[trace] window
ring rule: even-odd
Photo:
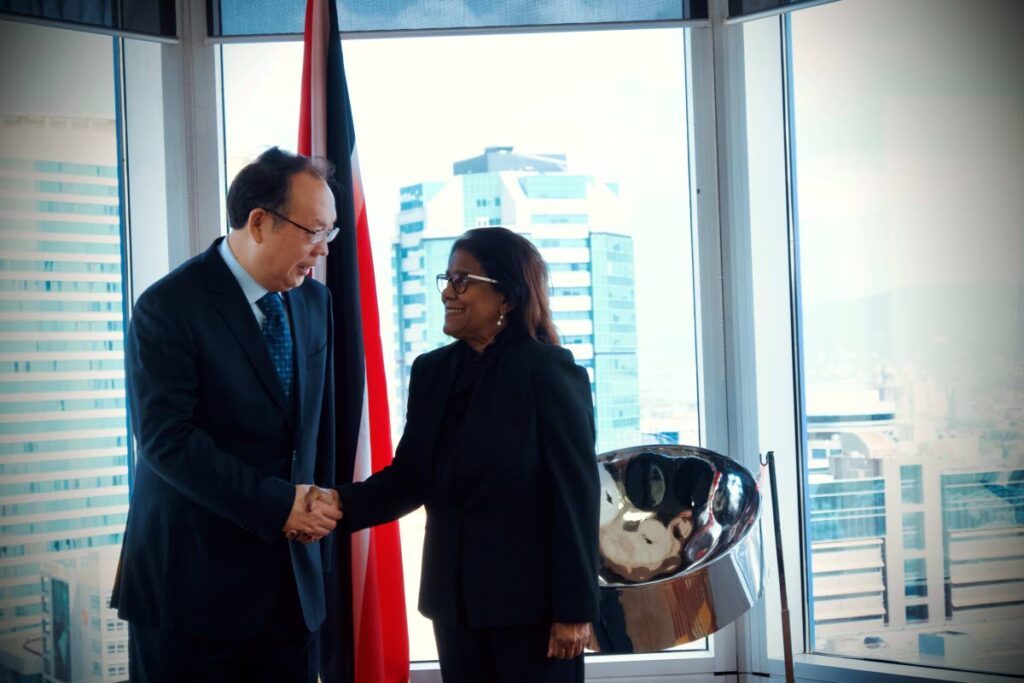
[[[424,290],[423,277],[445,271],[453,238],[468,228],[500,224],[528,235],[550,264],[554,320],[568,347],[591,375],[600,451],[644,442],[699,444],[690,225],[685,29],[668,29],[347,41],[344,50],[376,265],[386,358],[398,359],[391,368],[393,427],[400,434],[410,366],[415,356],[449,342],[442,332],[442,308],[432,286]],[[223,49],[225,129],[228,179],[268,145],[292,146],[296,135],[301,44],[224,45]],[[415,610],[424,518],[420,510],[401,521],[412,659],[436,659],[431,627]],[[248,113],[267,90],[275,92],[275,110],[257,118]],[[480,116],[480,102],[500,102]],[[265,89],[250,88],[257,73]],[[416,64],[419,76],[409,76],[408,64]]]
[[[925,550],[925,516],[924,512],[918,512],[903,513],[903,546],[904,550]]]
[[[917,604],[915,605],[907,605],[906,610],[906,619],[907,623],[913,623],[928,622],[928,604]]]
[[[128,504],[127,480],[129,449],[124,390],[123,337],[125,303],[121,172],[118,144],[120,126],[115,65],[121,42],[107,37],[0,20],[0,62],[16,67],[3,69],[0,82],[0,256],[0,411],[2,415],[0,507],[3,513],[4,590],[30,592],[38,598],[42,578],[52,586],[53,630],[43,629],[43,615],[51,608],[46,599],[3,614],[0,635],[42,640],[48,668],[63,681],[71,671],[87,672],[89,659],[75,660],[71,644],[100,627],[99,619],[86,613],[99,611],[98,596],[74,593],[85,584],[104,590],[111,584]],[[24,648],[34,652],[41,646],[28,644]]]
[[[926,558],[905,559],[904,567],[905,596],[908,598],[926,598],[928,594],[927,585]]]
[[[923,483],[922,476],[923,466],[919,464],[915,465],[900,465],[901,497],[902,503],[906,504],[923,503]]]
[[[1023,193],[1024,181],[1024,82],[1018,77],[1024,54],[1017,30],[1024,18],[1020,3],[991,0],[979,3],[855,0],[795,12],[789,19],[792,158],[801,350],[807,431],[803,434],[809,553],[810,650],[817,652],[978,671],[1019,673],[1024,641],[1005,642],[997,633],[1018,633],[1024,623],[1024,568],[1019,561],[1024,533],[1024,269]],[[873,572],[869,580],[831,581],[824,569],[855,564]],[[958,632],[959,643],[934,660],[930,634],[945,630]],[[826,434],[835,435],[840,450],[825,463],[818,445]],[[835,553],[845,553],[847,561],[833,564]]]

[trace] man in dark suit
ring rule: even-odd
[[[334,483],[333,336],[329,292],[307,273],[337,233],[335,204],[327,170],[310,160],[271,148],[239,173],[227,194],[231,232],[143,292],[133,311],[126,349],[130,417],[138,445],[138,460],[121,561],[111,603],[130,624],[130,672],[132,681],[316,681],[318,655],[316,635],[325,615],[323,573],[329,553],[324,538],[341,518],[338,510],[305,500],[314,482],[326,487]]]

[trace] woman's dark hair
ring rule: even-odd
[[[260,155],[257,159],[243,168],[232,181],[227,196],[227,212],[230,226],[236,230],[244,227],[252,210],[256,208],[270,209],[283,212],[289,196],[292,176],[301,173],[309,173],[325,181],[336,194],[337,188],[333,180],[334,167],[325,159],[307,157],[286,152],[276,147],[272,147]]]
[[[487,276],[498,281],[493,287],[504,296],[510,307],[507,316],[510,326],[521,324],[532,337],[546,343],[558,344],[559,340],[551,316],[548,293],[548,268],[536,247],[524,237],[503,227],[486,227],[472,229],[463,234],[452,246],[451,253],[460,250],[470,253],[485,270]]]

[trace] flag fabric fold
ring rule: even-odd
[[[336,4],[331,0],[307,0],[298,147],[301,154],[326,158],[336,166],[339,235],[332,244],[325,264],[317,264],[332,294],[334,327],[338,483],[363,480],[390,463],[393,455],[375,280],[366,208],[357,157],[353,118],[344,70]],[[400,683],[409,680],[409,653],[399,530],[396,522],[350,535],[336,537],[328,582],[328,619],[321,632],[321,678],[324,683]]]

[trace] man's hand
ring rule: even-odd
[[[310,485],[297,485],[295,498],[291,512],[284,526],[283,531],[288,539],[308,543],[321,539],[332,531],[342,516],[339,505],[332,505],[326,502],[322,502],[321,498],[329,499],[332,492],[337,499],[337,491],[323,489]]]
[[[549,645],[547,654],[548,658],[571,659],[583,653],[584,648],[591,641],[591,623],[582,623],[570,624],[557,622],[552,624],[549,639]]]
[[[340,516],[336,517],[339,521],[343,515],[340,498],[336,490],[321,488],[314,485],[309,488],[305,496],[305,504],[308,512],[324,511],[324,513],[330,515],[332,511],[336,511]],[[307,533],[300,532],[295,539],[300,542],[308,544],[318,539]]]
[[[338,512],[342,512],[340,497],[337,490],[328,488],[322,488],[314,485],[310,487],[305,497],[306,504],[309,511],[313,511],[320,508],[328,507]],[[339,521],[342,518],[338,517]]]

